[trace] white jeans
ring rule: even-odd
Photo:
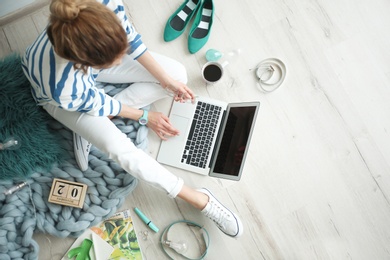
[[[50,115],[58,121],[90,142],[100,150],[108,154],[110,159],[114,160],[126,171],[138,179],[146,182],[153,186],[163,190],[171,197],[176,197],[182,188],[183,184],[183,180],[172,174],[142,150],[137,148],[125,134],[121,132],[109,118],[92,116],[85,113],[67,111],[58,107],[48,104],[43,107]],[[134,83],[115,96],[116,99],[127,105],[137,108],[143,107],[152,103],[160,99],[168,96],[165,90],[160,86],[155,78],[140,64],[127,56],[125,56],[120,65],[100,72],[97,81],[112,83]],[[171,77],[184,83],[188,82],[187,79],[186,71],[183,65],[176,61],[161,55],[151,53],[156,60],[165,70]]]

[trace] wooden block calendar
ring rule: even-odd
[[[82,208],[85,199],[86,193],[88,187],[86,184],[75,182],[54,178],[53,181],[48,200],[49,202],[73,207]]]

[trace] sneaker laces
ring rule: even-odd
[[[220,207],[221,204],[211,201],[210,203],[209,201],[210,208],[206,213],[205,215],[211,219],[213,221],[220,227],[225,228],[225,223],[231,215],[232,214],[228,211],[227,211],[225,207]]]

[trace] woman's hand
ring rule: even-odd
[[[167,137],[170,137],[175,136],[179,134],[179,131],[171,125],[171,124],[168,117],[163,114],[159,112],[149,111],[148,118],[148,122],[147,126],[153,130],[162,140],[167,140]]]
[[[179,134],[179,131],[173,127],[167,116],[160,112],[149,111],[148,116],[148,121],[147,126],[153,130],[161,139],[165,140],[169,137],[175,136]],[[136,121],[143,115],[143,111],[139,109],[132,108],[122,103],[122,108],[120,112],[117,116],[128,118]]]
[[[173,95],[175,101],[180,102],[186,102],[187,100],[191,100],[191,102],[195,102],[195,95],[191,89],[189,87],[182,83],[178,81],[172,80],[168,85],[164,86],[165,89]]]

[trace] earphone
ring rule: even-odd
[[[180,220],[172,223],[167,227],[166,227],[162,233],[160,238],[160,242],[162,249],[164,252],[169,258],[170,259],[175,259],[170,255],[169,255],[166,249],[166,247],[173,249],[176,253],[180,254],[183,258],[191,260],[199,260],[203,259],[206,255],[210,244],[210,238],[208,233],[206,229],[198,224],[194,222],[186,220]],[[184,223],[189,226],[196,227],[198,227],[202,232],[202,236],[206,247],[203,253],[197,258],[191,258],[187,257],[184,255],[188,247],[185,241],[174,241],[168,240],[168,236],[169,230],[175,225],[180,223]]]
[[[275,90],[280,87],[284,80],[286,76],[286,67],[284,63],[280,60],[276,58],[270,58],[262,61],[256,66],[255,71],[256,76],[258,80],[258,86],[262,91],[267,92],[271,92]]]

